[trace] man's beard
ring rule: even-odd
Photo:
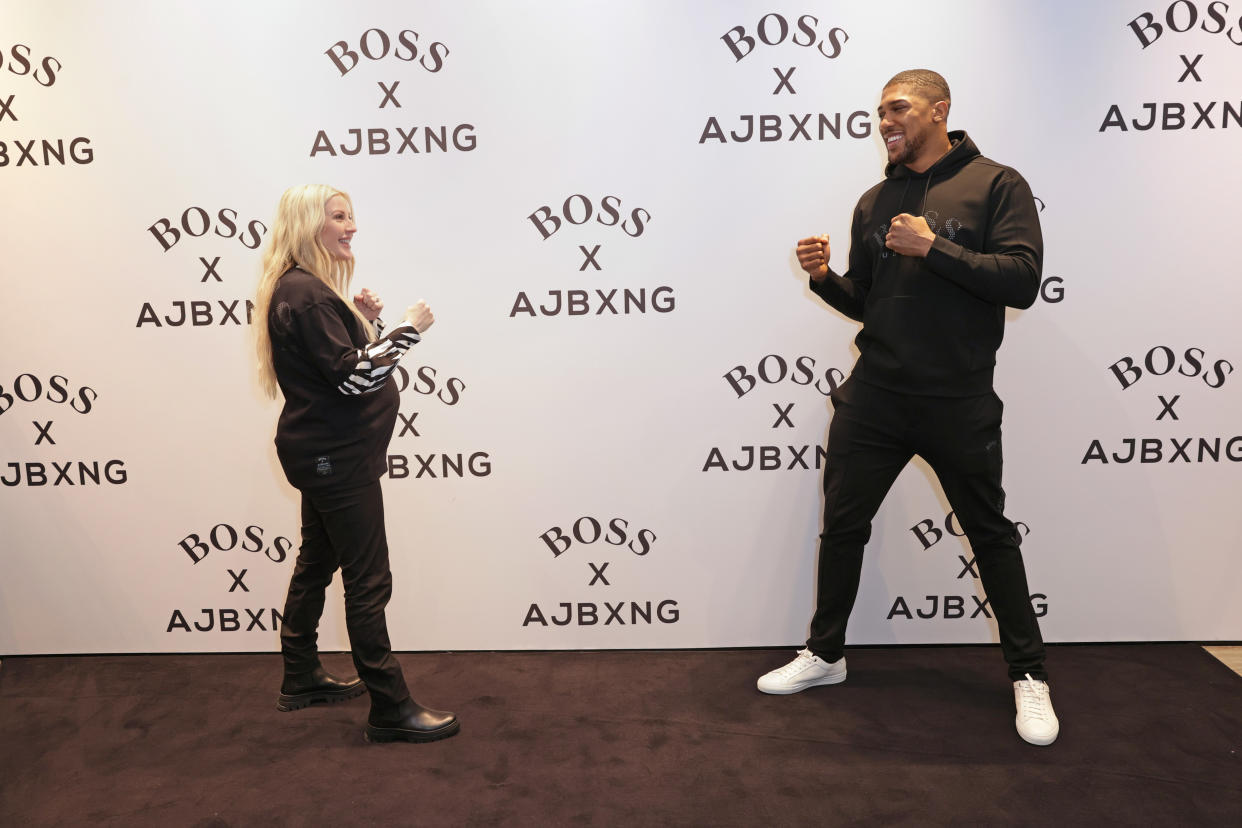
[[[917,133],[905,132],[903,138],[904,148],[896,158],[890,158],[890,163],[897,164],[907,164],[916,158],[926,142],[928,131],[925,129]]]

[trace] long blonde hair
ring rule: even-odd
[[[356,308],[348,294],[354,268],[354,259],[333,259],[323,245],[320,236],[326,221],[326,205],[335,195],[346,199],[352,214],[352,201],[347,193],[326,185],[304,185],[289,188],[282,194],[264,253],[261,274],[258,285],[253,316],[259,380],[267,397],[274,399],[278,388],[274,367],[268,319],[272,295],[281,276],[295,266],[315,276],[331,288],[362,323],[369,338],[374,338],[374,328]]]

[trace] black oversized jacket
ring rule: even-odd
[[[991,390],[996,353],[1002,341],[1006,307],[1027,308],[1035,301],[1041,278],[1043,247],[1037,210],[1029,185],[1016,171],[983,157],[968,136],[961,131],[949,133],[952,149],[925,173],[914,173],[903,165],[887,165],[885,180],[862,195],[853,214],[848,272],[841,276],[833,272],[820,282],[811,281],[811,289],[828,303],[863,326],[855,341],[860,353],[852,377],[893,391],[932,396],[970,396]],[[902,256],[886,248],[883,242],[892,219],[902,212],[924,217],[937,236],[926,258]]]
[[[355,487],[374,481],[386,471],[386,450],[396,419],[400,396],[394,383],[388,381],[399,359],[420,337],[413,327],[403,322],[372,343],[363,325],[333,289],[309,273],[293,267],[280,278],[273,294],[267,322],[271,336],[275,373],[285,400],[275,438],[278,456],[290,484],[303,491],[319,491]]]

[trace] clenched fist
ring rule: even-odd
[[[828,275],[828,262],[830,258],[830,250],[829,237],[826,233],[818,236],[805,238],[798,241],[796,253],[801,267],[809,274],[810,278],[816,281],[822,281]]]
[[[368,321],[373,322],[380,316],[383,307],[383,303],[378,295],[369,289],[363,288],[360,293],[356,294],[353,298],[354,304],[362,314]]]
[[[892,219],[886,238],[885,243],[888,248],[901,255],[920,257],[926,256],[935,238],[925,218],[902,213]]]
[[[412,325],[417,332],[421,334],[427,330],[434,322],[434,317],[429,306],[421,299],[413,305],[407,308],[405,315],[405,321]]]

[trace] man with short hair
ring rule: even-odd
[[[1034,303],[1041,280],[1042,238],[1032,191],[1017,171],[983,157],[965,132],[946,130],[951,97],[943,76],[924,69],[896,74],[884,87],[878,111],[880,133],[889,155],[884,180],[861,196],[853,215],[847,273],[840,275],[829,269],[830,247],[827,234],[799,240],[796,253],[813,292],[847,317],[864,323],[855,341],[860,355],[849,379],[832,394],[834,413],[829,432],[824,480],[824,517],[819,556],[817,605],[806,646],[790,664],[761,676],[757,687],[765,693],[784,694],[845,681],[844,632],[858,590],[864,546],[871,534],[871,522],[898,474],[916,453],[934,470],[968,539],[999,630],[1001,648],[1014,685],[1018,734],[1030,744],[1050,745],[1060,732],[1048,690],[1044,646],[1031,602],[1016,526],[1004,516],[1001,435],[1002,404],[992,388],[995,356],[1002,339],[1006,307],[1028,308]]]

